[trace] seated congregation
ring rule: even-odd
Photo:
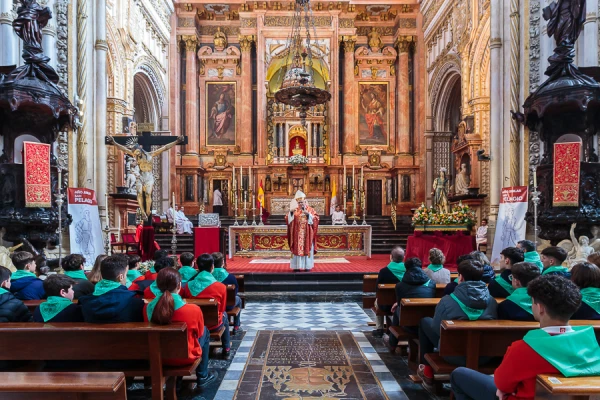
[[[185,323],[187,334],[187,358],[163,359],[161,365],[174,367],[190,365],[195,368],[197,390],[201,390],[216,379],[216,372],[209,372],[208,365],[211,339],[220,340],[222,358],[230,357],[230,318],[233,318],[233,335],[237,334],[240,328],[241,300],[238,294],[238,283],[235,276],[226,271],[222,253],[204,254],[195,259],[193,253],[183,253],[179,259],[181,266],[176,266],[176,262],[164,249],[156,252],[153,262],[149,262],[147,271],[141,271],[140,256],[134,255],[116,254],[112,256],[99,255],[92,270],[87,275],[82,268],[86,260],[82,255],[72,254],[64,258],[61,265],[65,273],[36,276],[36,262],[32,254],[24,251],[16,252],[11,256],[16,273],[0,265],[0,322],[9,323],[32,322],[48,324],[58,327],[62,323],[118,324],[130,328],[133,322],[146,327],[158,325],[165,326],[176,323]],[[119,372],[133,364],[128,360],[117,359],[100,365]],[[213,318],[203,314],[203,306],[215,306],[218,311]],[[0,370],[11,370],[9,365],[0,364]],[[46,367],[52,368],[57,363],[47,362]],[[178,375],[178,385],[182,378]]]
[[[410,379],[423,385],[427,390],[439,393],[449,378],[454,399],[535,399],[536,376],[543,374],[561,374],[565,377],[600,376],[600,347],[597,342],[600,326],[600,253],[593,253],[588,260],[569,269],[562,266],[568,255],[561,247],[549,247],[537,253],[532,241],[524,240],[501,251],[501,269],[495,273],[484,253],[477,251],[459,257],[456,276],[444,267],[444,254],[437,248],[430,249],[428,265],[423,268],[419,258],[404,259],[404,250],[398,246],[392,250],[388,266],[381,269],[377,277],[377,289],[374,310],[377,317],[374,337],[383,337],[387,330],[392,353],[407,347],[409,368],[414,372]]]

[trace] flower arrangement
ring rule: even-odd
[[[308,163],[308,158],[300,154],[295,154],[297,155],[294,155],[288,159],[288,162],[293,165],[303,165]]]
[[[140,273],[144,274],[151,269],[154,265],[154,261],[150,260],[143,262],[140,263],[140,267],[139,269]]]
[[[413,226],[420,225],[459,225],[474,226],[477,220],[475,212],[468,206],[461,203],[453,207],[451,213],[445,214],[437,213],[433,207],[428,207],[423,204],[416,210],[411,221]]]

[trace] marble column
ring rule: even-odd
[[[599,38],[598,23],[598,0],[587,0],[586,7],[586,18],[583,31],[585,47],[583,67],[598,66],[598,42]]]
[[[185,100],[186,134],[188,138],[188,143],[186,147],[186,155],[197,155],[199,152],[199,141],[198,108],[198,91],[197,58],[196,52],[198,43],[198,38],[194,35],[183,35],[182,38],[185,44],[186,58],[186,96]]]
[[[503,46],[502,33],[504,28],[503,19],[503,1],[491,1],[491,27],[490,50],[491,66],[490,91],[491,95],[490,108],[492,111],[490,117],[490,154],[491,158],[490,173],[490,213],[493,219],[497,216],[499,207],[501,188],[505,185],[502,181],[503,173],[503,115],[502,111],[504,107],[503,101],[504,85],[502,72],[504,63],[503,56]]]
[[[104,137],[106,133],[107,109],[107,74],[106,67],[108,46],[106,39],[106,5],[104,0],[96,0],[95,13],[95,30],[96,34],[95,47],[95,82],[94,86],[95,96],[95,105],[94,109],[95,127],[94,141],[95,153],[94,161],[95,167],[95,178],[96,196],[99,208],[99,212],[102,222],[107,210],[107,206],[105,197],[107,186],[107,149],[105,143]]]
[[[241,51],[241,122],[241,126],[246,131],[240,135],[240,150],[242,154],[252,154],[252,107],[252,75],[251,60],[252,36],[244,36],[240,35],[239,39]]]
[[[13,30],[12,24],[13,18],[13,0],[0,0],[0,43],[3,43],[0,47],[0,65],[16,65],[17,63],[16,51],[17,37]]]
[[[409,119],[410,115],[409,90],[409,72],[408,68],[409,60],[409,53],[412,37],[401,37],[397,39],[396,44],[398,51],[398,70],[396,75],[397,79],[397,112],[396,125],[397,149],[400,154],[410,154],[410,144]]]
[[[57,59],[57,40],[56,21],[55,0],[48,0],[46,6],[51,10],[53,14],[53,18],[49,20],[48,24],[42,31],[42,46],[44,51],[44,55],[50,58],[49,65],[56,69]]]
[[[343,146],[342,153],[347,154],[354,153],[357,142],[355,126],[356,124],[356,115],[357,111],[355,107],[355,93],[354,70],[354,65],[355,61],[354,56],[356,36],[343,36],[342,39],[344,47],[344,80],[343,84],[344,94],[344,119]]]

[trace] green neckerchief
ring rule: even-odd
[[[70,299],[58,296],[49,296],[46,301],[40,304],[40,312],[44,322],[47,322],[53,318],[57,315],[67,307],[73,303]]]
[[[13,272],[11,276],[11,280],[17,280],[26,277],[30,277],[37,278],[37,276],[33,273],[28,271],[22,270],[18,270],[14,272]]]
[[[154,264],[150,267],[150,272],[154,274],[155,273],[156,273],[155,269]]]
[[[481,317],[485,310],[486,309],[478,309],[472,308],[467,306],[463,303],[456,297],[454,293],[453,292],[450,296],[456,301],[462,310],[467,316],[471,321],[477,320]]]
[[[387,266],[390,271],[397,277],[399,281],[401,281],[406,271],[406,270],[405,266],[403,262],[398,263],[391,261]]]
[[[68,276],[73,279],[80,279],[87,280],[87,278],[84,271],[82,270],[78,270],[74,271],[64,271],[64,275]]]
[[[459,283],[459,278],[458,277],[454,279],[455,284],[456,283]]]
[[[593,376],[600,375],[600,349],[594,332],[594,328],[590,326],[572,326],[573,331],[555,335],[551,335],[542,329],[538,329],[530,331],[524,336],[523,340],[537,353],[562,373],[565,377],[586,376]]]
[[[531,297],[527,293],[527,287],[521,287],[514,290],[506,299],[511,301],[517,305],[530,314],[533,315],[532,310],[532,301]]]
[[[498,275],[495,279],[495,280],[504,290],[510,294],[514,293],[515,289],[513,288],[512,283],[507,281],[500,275]],[[531,305],[530,303],[530,307],[531,309]]]
[[[544,270],[543,269],[542,275],[544,275],[555,272],[559,272],[561,273],[568,272],[568,268],[561,266],[551,266]]]
[[[151,321],[154,309],[163,293],[161,292],[159,296],[157,296],[154,300],[149,303],[146,310],[147,312],[148,321]],[[174,310],[176,310],[180,308],[184,305],[185,305],[185,301],[183,300],[179,294],[177,294],[171,293],[172,296],[174,301]]]
[[[179,269],[179,272],[182,278],[182,283],[185,283],[191,280],[198,272],[197,270],[190,266],[184,266]]]
[[[151,292],[157,297],[161,296],[163,292],[159,289],[156,283],[156,281],[154,281],[149,287]]]
[[[600,288],[592,287],[588,287],[580,290],[582,297],[582,301],[592,308],[598,313],[600,313]]]
[[[443,267],[443,265],[439,264],[431,264],[426,267],[432,271],[432,272],[436,272],[442,269]]]
[[[223,268],[214,268],[212,274],[218,282],[222,282],[228,277],[229,273]]]
[[[0,287],[0,295],[7,293],[9,293],[9,291],[4,288]]]
[[[130,288],[133,282],[127,278],[126,281],[125,286],[128,288]]]
[[[217,281],[212,274],[206,271],[201,271],[194,279],[188,282],[188,288],[192,296],[196,296],[209,286]]]
[[[111,280],[102,279],[95,285],[95,289],[93,295],[98,296],[102,295],[121,286],[122,286],[120,282],[111,281]]]
[[[530,251],[532,252],[528,252],[524,253],[524,262],[528,262],[536,264],[540,269],[540,271],[543,271],[543,265],[540,258],[539,254],[535,251]]]
[[[431,282],[431,280],[428,280],[427,282],[422,285],[423,286],[428,286]]]
[[[142,276],[141,272],[139,270],[135,269],[133,270],[128,270],[127,275],[127,279],[131,282],[135,281],[137,279]]]

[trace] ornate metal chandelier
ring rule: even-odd
[[[326,90],[317,88],[314,83],[313,56],[320,58],[319,54],[313,54],[311,42],[311,27],[316,39],[316,30],[310,6],[310,0],[296,0],[295,9],[292,24],[292,30],[288,39],[286,60],[285,64],[287,69],[280,88],[274,95],[278,102],[297,108],[304,126],[308,108],[328,102],[331,98],[331,94]],[[301,40],[304,32],[306,40]]]

